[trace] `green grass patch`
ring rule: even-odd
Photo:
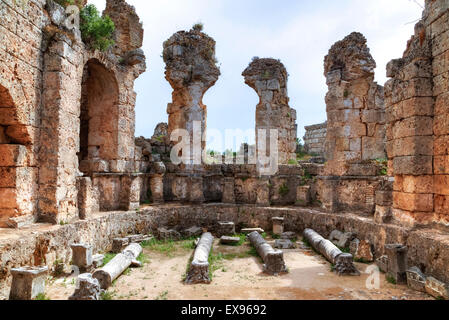
[[[396,285],[397,283],[396,281],[392,276],[388,275],[386,277],[387,282],[389,282],[391,284]]]
[[[112,260],[117,254],[113,253],[106,253],[104,254],[103,265],[101,266],[104,266]]]
[[[115,292],[105,291],[103,291],[100,295],[101,300],[113,300],[114,296],[115,296]]]
[[[36,300],[43,301],[47,301],[52,300],[44,293],[40,293],[33,299]]]

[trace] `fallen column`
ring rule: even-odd
[[[277,275],[281,273],[288,272],[287,268],[285,264],[282,251],[273,249],[258,232],[252,232],[248,237],[251,243],[256,249],[259,255],[262,259],[264,263],[264,272],[275,275]]]
[[[330,262],[335,265],[335,269],[338,275],[360,275],[359,271],[356,268],[353,263],[353,256],[350,254],[344,253],[330,241],[325,239],[320,235],[311,229],[306,229],[304,232],[304,237],[310,244],[314,249],[320,253]]]
[[[138,243],[133,243],[126,247],[123,252],[114,257],[111,261],[102,268],[98,270],[93,274],[93,278],[97,279],[99,281],[101,288],[105,290],[111,286],[112,282],[120,276],[131,264],[135,263],[137,258],[142,252],[142,248]]]
[[[209,275],[209,263],[208,261],[214,238],[211,233],[204,233],[201,238],[194,253],[194,257],[192,262],[185,282],[188,284],[207,283],[211,282]]]

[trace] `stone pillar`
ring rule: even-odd
[[[48,272],[48,267],[22,267],[24,268],[11,269],[11,273],[13,278],[12,283],[11,289],[9,297],[10,300],[31,300],[35,298],[40,294],[45,293],[45,283]]]
[[[166,171],[165,165],[161,162],[158,162],[153,164],[152,173],[150,180],[150,187],[152,195],[152,200],[154,204],[160,204],[164,203],[164,189],[163,178]]]
[[[92,247],[91,245],[83,244],[73,244],[71,245],[72,253],[72,264],[78,267],[81,274],[82,273],[89,272],[92,267],[93,262],[92,253]]]
[[[223,178],[223,192],[222,201],[223,203],[227,203],[234,204],[235,202],[235,178],[231,177],[227,177]]]
[[[83,69],[82,41],[76,34],[73,39],[58,31],[53,37],[44,56],[44,72],[43,87],[47,89],[42,92],[42,107],[40,135],[40,146],[38,156],[40,165],[39,180],[38,221],[56,224],[72,222],[78,218],[76,178],[78,171],[78,163],[80,115],[81,84]]]
[[[391,244],[389,245],[385,245],[385,251],[388,258],[388,264],[387,275],[391,277],[398,283],[406,283],[407,279],[406,273],[407,269],[407,251],[408,251],[407,247],[399,244]]]
[[[270,156],[270,129],[278,130],[278,164],[286,164],[292,159],[296,160],[296,140],[297,136],[296,115],[296,110],[289,107],[289,99],[287,89],[288,72],[282,63],[278,60],[272,59],[263,59],[255,58],[248,67],[242,74],[245,78],[245,83],[255,90],[260,99],[259,103],[256,110],[256,150],[257,158],[266,157],[266,155],[261,155],[259,152],[264,141],[259,141],[258,130],[262,130],[266,132],[266,152]]]
[[[176,33],[164,43],[163,52],[163,57],[166,64],[166,70],[165,75],[167,80],[173,88],[172,103],[168,104],[167,112],[169,116],[168,125],[168,134],[170,137],[174,130],[179,129],[185,129],[189,133],[191,145],[195,145],[188,160],[195,160],[195,164],[201,164],[202,159],[194,158],[195,155],[200,156],[205,148],[205,134],[203,141],[200,133],[205,133],[206,129],[206,121],[207,109],[202,100],[203,96],[208,89],[215,84],[220,74],[219,68],[216,66],[215,49],[215,41],[210,37],[201,31],[193,29],[187,32],[181,31]],[[195,131],[198,135],[194,135],[194,129],[202,131]],[[198,124],[197,128],[194,124]]]
[[[257,196],[256,200],[256,204],[260,206],[270,206],[270,182],[268,178],[260,178],[258,182],[257,180],[257,185],[256,196]]]
[[[83,220],[88,219],[91,215],[93,213],[100,211],[99,202],[99,197],[97,188],[93,185],[91,177],[78,177],[77,180],[78,198],[79,218]]]
[[[374,82],[374,71],[376,64],[367,46],[365,37],[359,33],[352,33],[341,41],[334,44],[325,58],[324,69],[329,91],[326,96],[327,116],[328,117],[325,149],[327,162],[325,170],[327,176],[350,176],[373,175],[366,167],[365,163],[369,160],[385,158],[385,130],[384,126],[385,120],[383,95],[384,95],[383,87]]]
[[[203,187],[203,177],[201,176],[194,176],[190,178],[190,187],[189,185],[190,190],[189,197],[189,201],[193,203],[202,203],[205,201]]]
[[[273,228],[273,234],[276,235],[282,235],[284,232],[284,220],[286,220],[282,217],[274,217],[272,218]]]
[[[123,210],[129,210],[129,211],[138,209],[140,206],[141,176],[133,174],[123,175],[120,180],[120,209]]]

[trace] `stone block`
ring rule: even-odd
[[[240,238],[239,237],[235,237],[223,236],[220,239],[220,244],[225,245],[236,245],[240,242]]]
[[[294,243],[290,240],[286,239],[276,239],[275,242],[274,248],[279,249],[293,249],[296,247]]]
[[[376,191],[376,205],[383,206],[391,206],[391,205],[393,201],[393,195],[391,191],[383,191],[380,190]]]
[[[441,298],[447,300],[449,300],[449,285],[430,276],[426,278],[425,289],[426,292],[432,296],[439,299]]]
[[[387,272],[388,276],[392,277],[398,284],[402,283],[406,283],[407,279],[406,273],[407,267],[407,253],[408,249],[406,246],[399,244],[389,244],[385,246],[385,251],[388,258],[388,267]]]
[[[217,237],[226,236],[231,236],[235,234],[235,223],[233,222],[218,222],[217,229]]]
[[[281,235],[281,239],[289,240],[294,241],[296,241],[297,237],[297,234],[294,232],[285,232]]]
[[[433,172],[433,160],[432,156],[405,156],[401,157],[397,157],[393,159],[393,170],[396,175],[412,175],[416,176],[425,175],[431,175]]]
[[[94,268],[100,268],[105,263],[103,263],[105,256],[102,254],[95,254],[97,255],[93,255],[92,260],[92,264]]]
[[[376,264],[379,268],[381,271],[386,273],[388,270],[388,256],[384,255],[385,256],[382,256],[376,260]]]
[[[27,162],[27,151],[26,147],[22,145],[4,144],[0,144],[0,167],[19,167],[26,166]]]
[[[274,217],[272,218],[273,230],[273,234],[278,235],[280,236],[284,231],[284,220],[286,220],[282,217]]]
[[[117,254],[123,252],[121,251],[127,247],[129,243],[129,239],[127,238],[114,238],[112,242],[112,252]]]
[[[416,291],[422,292],[426,292],[426,277],[421,271],[418,267],[412,267],[406,271],[407,277],[407,283],[410,288]]]
[[[11,300],[32,300],[36,298],[39,294],[45,294],[45,283],[48,272],[48,267],[23,267],[19,268],[11,269],[11,274],[13,278],[9,298]]]
[[[392,218],[391,206],[386,206],[376,205],[375,213],[374,218],[375,222],[381,224],[390,222]]]
[[[432,212],[434,209],[434,194],[417,194],[411,193],[393,192],[394,207],[402,210],[414,212],[414,211],[421,212]]]
[[[263,229],[259,228],[243,228],[245,229],[241,229],[241,233],[245,234],[249,234],[253,232],[257,232],[261,234],[265,232]]]
[[[203,229],[199,227],[195,226],[192,227],[184,230],[183,229],[182,233],[185,238],[199,237],[200,236],[203,234]]]
[[[78,267],[81,273],[89,272],[92,267],[93,263],[92,250],[93,250],[91,245],[85,244],[73,244],[71,245],[72,253],[72,264]]]
[[[160,240],[173,240],[178,241],[176,240],[181,240],[181,234],[175,230],[171,229],[170,230],[162,227],[163,228],[158,228],[157,232],[159,241]]]
[[[311,195],[310,186],[299,186],[297,187],[296,198],[296,205],[301,206],[306,206],[310,204],[311,200]]]

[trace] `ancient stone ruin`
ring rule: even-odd
[[[297,158],[297,112],[289,105],[287,69],[278,59],[255,57],[243,73],[244,82],[255,90],[260,100],[256,108],[256,147],[242,146],[244,159],[206,163],[203,158],[207,131],[207,108],[202,101],[204,95],[218,80],[220,73],[215,56],[215,40],[196,26],[188,31],[179,31],[162,44],[166,79],[173,88],[167,121],[156,126],[153,137],[135,137],[135,101],[134,82],[147,69],[142,45],[144,30],[135,9],[124,0],[108,0],[103,18],[109,17],[115,27],[109,48],[92,47],[78,26],[67,26],[65,8],[52,0],[30,0],[23,6],[20,1],[0,0],[0,211],[0,299],[34,299],[45,292],[46,275],[76,266],[80,271],[77,288],[70,298],[76,300],[98,300],[107,288],[132,266],[139,267],[143,244],[202,237],[191,249],[192,259],[186,278],[188,283],[209,283],[209,258],[217,246],[252,245],[264,263],[254,258],[250,263],[261,265],[260,272],[285,276],[290,261],[285,253],[296,254],[307,242],[328,260],[339,275],[357,274],[360,263],[375,263],[393,279],[432,296],[449,299],[449,97],[449,3],[445,0],[426,0],[422,19],[417,24],[402,58],[391,61],[386,68],[389,79],[383,88],[374,81],[375,61],[362,34],[354,32],[332,46],[324,60],[324,76],[329,90],[323,99],[327,108],[327,123],[306,128],[306,152],[327,162]],[[261,172],[261,157],[272,158],[272,130],[278,135],[276,171],[272,175]],[[193,146],[189,152],[177,149],[177,129],[185,129]],[[118,255],[103,265],[104,253],[112,251]],[[172,161],[173,154],[184,159],[185,163]]]

